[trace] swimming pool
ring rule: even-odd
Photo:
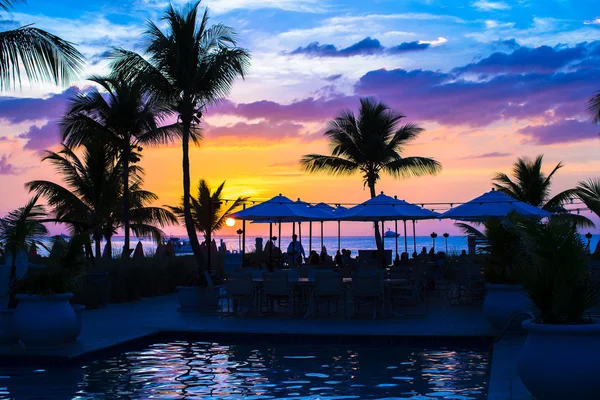
[[[206,397],[222,399],[240,398],[251,399],[380,399],[401,398],[424,399],[486,399],[491,356],[489,348],[402,347],[388,344],[375,345],[319,344],[302,343],[298,344],[236,343],[228,339],[218,341],[166,340],[125,351],[79,365],[51,366],[36,368],[25,366],[0,367],[0,399],[150,399],[188,399]]]

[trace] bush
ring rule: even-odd
[[[520,265],[520,276],[529,297],[539,309],[541,313],[540,322],[550,324],[567,324],[591,322],[583,317],[585,312],[597,304],[600,294],[599,290],[591,279],[591,272],[588,266],[588,258],[586,247],[574,225],[569,222],[551,219],[547,224],[533,223],[523,224],[521,228],[523,240],[523,248],[526,254]]]

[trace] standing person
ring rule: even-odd
[[[320,255],[321,262],[325,262],[328,257],[327,250],[325,246],[322,246],[321,252]]]
[[[292,238],[292,242],[289,245],[287,251],[288,256],[289,256],[293,259],[295,264],[301,264],[303,259],[305,256],[305,252],[301,243],[297,241],[297,235],[293,234]]]

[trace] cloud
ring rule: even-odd
[[[598,17],[591,20],[588,20],[584,21],[584,25],[600,25],[600,17]]]
[[[28,98],[0,97],[0,119],[4,119],[11,123],[19,123],[25,121],[56,119],[63,114],[70,98],[80,90],[76,87],[71,87],[60,93],[51,95],[45,98]]]
[[[472,155],[461,158],[461,160],[477,159],[494,158],[498,158],[510,156],[512,155],[511,153],[499,152],[491,152],[489,153],[480,154],[476,155]]]
[[[276,142],[287,139],[302,137],[301,132],[304,128],[303,125],[289,122],[273,122],[264,121],[256,123],[249,123],[241,122],[228,126],[205,126],[204,133],[205,138],[209,139],[218,138],[236,139],[238,141],[249,142],[261,141],[272,142]]]
[[[547,71],[553,71],[566,66],[575,61],[584,59],[589,55],[598,52],[599,44],[590,45],[583,43],[574,47],[554,46],[556,47],[542,46],[534,48],[522,47],[516,49],[510,53],[497,52],[476,63],[469,64],[455,70],[461,72],[492,73],[517,73]]]
[[[57,121],[51,121],[41,127],[31,126],[28,131],[18,136],[19,138],[28,140],[27,141],[23,149],[33,150],[41,154],[46,150],[60,143],[60,137],[57,124]]]
[[[322,13],[327,11],[327,7],[323,1],[315,0],[229,0],[225,1],[221,0],[212,0],[205,3],[213,13],[226,13],[240,9],[279,9],[289,11],[311,13]],[[189,0],[184,0],[180,3],[187,3]]]
[[[509,5],[501,1],[478,0],[472,3],[472,6],[481,11],[492,11],[507,10],[511,8]]]
[[[331,82],[335,81],[339,79],[344,75],[340,74],[333,74],[335,75],[331,75],[325,78],[325,80]]]
[[[583,121],[572,119],[565,119],[548,124],[528,126],[517,131],[527,137],[527,142],[539,145],[545,145],[561,143],[576,142],[598,138],[599,128],[588,120]]]
[[[387,53],[388,54],[399,54],[414,51],[424,50],[428,48],[433,44],[441,44],[448,40],[441,38],[435,41],[429,42],[422,41],[404,42],[399,45],[387,48],[382,45],[379,40],[366,37],[366,38],[345,48],[339,49],[334,44],[321,44],[318,42],[313,42],[306,46],[297,48],[289,53],[292,55],[306,55],[310,57],[341,57],[368,56]]]
[[[8,162],[8,158],[10,158],[6,155],[2,155],[1,157],[0,155],[0,175],[17,175],[16,169],[14,165]]]

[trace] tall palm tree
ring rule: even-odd
[[[556,172],[565,166],[560,161],[547,176],[543,171],[543,155],[538,155],[534,161],[527,158],[520,158],[513,164],[513,178],[503,173],[498,173],[493,177],[494,186],[497,190],[506,194],[516,199],[551,212],[562,213],[561,217],[567,218],[571,220],[581,227],[590,227],[595,225],[586,217],[578,215],[566,214],[563,205],[577,196],[577,189],[567,189],[551,197],[551,188],[552,180]]]
[[[205,179],[201,179],[198,186],[197,193],[197,197],[191,196],[192,213],[196,230],[204,234],[207,244],[211,240],[210,236],[212,232],[215,232],[222,228],[226,221],[228,215],[236,211],[249,198],[245,197],[239,197],[230,203],[223,200],[222,193],[225,185],[225,181],[220,184],[213,192]],[[173,212],[176,215],[183,221],[184,215],[183,205],[176,207],[169,207]]]
[[[91,140],[103,140],[118,158],[119,157],[122,168],[124,224],[124,245],[122,257],[129,257],[130,249],[130,197],[129,190],[130,182],[129,173],[131,164],[139,161],[139,151],[146,145],[156,145],[170,142],[180,133],[176,126],[158,126],[167,113],[165,105],[152,96],[141,80],[132,80],[116,74],[110,77],[90,77],[91,81],[99,85],[107,93],[102,93],[95,89],[86,94],[77,94],[71,99],[71,103],[67,112],[60,122],[61,131],[65,144],[73,149]]]
[[[198,16],[199,1],[190,4],[179,10],[170,5],[162,19],[166,24],[167,28],[165,33],[154,23],[149,21],[146,33],[149,43],[145,50],[148,60],[136,53],[122,49],[116,51],[113,67],[130,75],[135,79],[142,79],[153,87],[156,96],[168,99],[172,111],[177,114],[182,136],[183,206],[185,224],[188,236],[199,266],[204,264],[201,253],[191,209],[189,143],[197,144],[201,138],[200,124],[205,108],[228,95],[233,83],[237,77],[244,77],[249,66],[250,57],[247,51],[237,47],[236,34],[231,28],[221,24],[209,25],[208,9]]]
[[[36,28],[30,25],[26,25],[15,29],[0,32],[0,90],[4,90],[21,85],[23,72],[30,82],[43,81],[49,81],[58,84],[65,84],[71,81],[81,73],[85,58],[74,48],[72,44],[56,36],[41,29]],[[25,0],[0,0],[0,9],[6,12],[10,12],[16,3],[25,3]]]
[[[591,178],[586,181],[580,181],[575,189],[577,197],[595,214],[600,217],[600,179],[596,178]]]
[[[42,240],[44,236],[48,233],[47,229],[42,222],[46,215],[44,207],[36,203],[40,196],[35,196],[26,203],[26,205],[10,212],[4,217],[0,219],[0,239],[6,252],[6,256],[11,256],[11,267],[9,280],[12,284],[16,277],[16,261],[18,253],[33,246],[44,247]]]
[[[384,173],[396,178],[437,174],[441,169],[441,164],[432,158],[420,157],[402,157],[403,148],[424,130],[411,122],[400,126],[401,121],[405,116],[396,113],[384,104],[369,98],[360,98],[360,111],[357,116],[350,110],[343,110],[329,124],[329,128],[324,134],[330,142],[331,155],[309,154],[304,156],[300,162],[304,170],[310,173],[325,172],[334,175],[349,175],[358,172],[362,173],[364,185],[369,187],[371,198],[376,196],[375,185]],[[380,230],[375,222],[375,236],[378,249],[382,247]]]
[[[61,222],[69,225],[72,234],[90,233],[95,242],[95,252],[97,257],[101,257],[100,244],[102,238],[106,239],[109,249],[114,232],[124,225],[123,194],[123,183],[120,163],[114,163],[114,158],[99,142],[88,142],[83,147],[83,153],[80,158],[70,147],[65,146],[57,153],[48,151],[43,159],[49,161],[65,182],[65,186],[50,181],[38,180],[26,183],[26,188],[40,196],[45,197],[54,214],[53,222]],[[176,223],[176,218],[170,211],[157,207],[148,207],[147,204],[158,199],[156,195],[141,189],[142,179],[142,170],[137,166],[131,166],[129,191],[131,208],[130,213],[131,222],[130,229],[138,236],[151,236],[158,242],[164,234],[155,225],[163,226]]]

